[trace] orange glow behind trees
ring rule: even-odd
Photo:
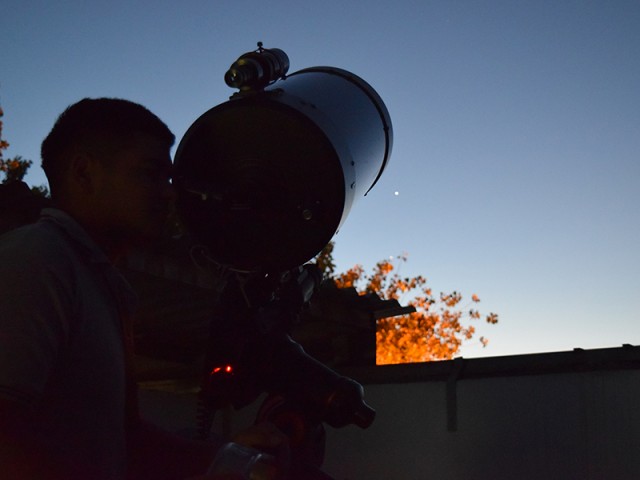
[[[6,159],[3,158],[3,150],[5,150],[9,147],[9,143],[2,138],[2,131],[3,123],[1,119],[0,122],[0,171],[4,176],[0,183],[8,183],[22,180],[33,163],[31,160],[24,159],[20,156]],[[42,185],[40,186],[30,187],[33,192],[42,196],[48,196],[48,190],[46,186]],[[0,120],[4,114],[4,112],[0,106]]]
[[[475,308],[480,299],[475,293],[467,304],[463,305],[463,297],[458,291],[434,295],[424,276],[408,277],[401,277],[392,261],[384,260],[377,263],[372,272],[367,273],[362,266],[357,265],[343,273],[335,275],[332,254],[333,246],[331,242],[318,257],[320,267],[340,288],[353,287],[361,294],[374,293],[383,299],[394,299],[404,304],[414,306],[417,312],[406,315],[377,320],[376,328],[376,361],[377,365],[421,362],[452,359],[458,352],[464,341],[472,339],[476,333],[472,321],[481,319],[481,313]],[[498,323],[498,314],[490,313],[483,318],[488,324]],[[488,339],[480,336],[479,340],[483,347],[488,344]],[[406,255],[395,258],[401,264],[407,261]]]
[[[2,130],[3,124],[1,119],[0,121],[0,172],[4,173],[5,178],[2,181],[2,183],[8,183],[12,181],[17,181],[22,180],[30,166],[32,165],[32,161],[23,159],[19,155],[11,159],[3,159],[3,151],[9,147],[9,143],[2,138]],[[4,113],[0,106],[0,119],[3,117]]]

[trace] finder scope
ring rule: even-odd
[[[271,49],[263,49],[262,42],[258,42],[258,50],[246,53],[239,57],[231,66],[224,76],[225,83],[232,88],[238,88],[242,91],[251,90],[259,90],[285,76],[289,68],[289,59],[286,53],[280,49],[275,48]]]

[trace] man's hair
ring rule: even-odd
[[[67,156],[75,149],[85,149],[94,153],[112,153],[126,146],[139,134],[146,134],[159,139],[171,147],[176,139],[169,129],[158,117],[143,106],[127,100],[112,98],[85,98],[67,108],[57,119],[51,131],[43,141],[41,148],[42,167],[49,180],[50,188],[53,194],[59,179],[66,173],[68,165]]]

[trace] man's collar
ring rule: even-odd
[[[135,309],[137,302],[137,296],[126,279],[117,270],[104,252],[81,225],[71,216],[62,210],[55,208],[46,208],[41,211],[41,220],[53,223],[65,233],[69,240],[77,246],[91,263],[97,264],[101,264],[107,267],[103,270],[110,285],[116,293],[122,312],[132,313]]]

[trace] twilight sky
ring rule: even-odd
[[[464,357],[491,356],[640,344],[640,1],[408,1],[280,0],[269,2],[240,0],[111,2],[4,0],[0,17],[0,103],[5,111],[3,135],[11,144],[6,156],[20,155],[35,162],[26,181],[36,185],[46,181],[39,167],[39,146],[59,113],[68,105],[84,97],[113,96],[139,101],[160,116],[180,139],[192,122],[208,109],[227,100],[233,91],[224,84],[223,75],[238,55],[254,49],[257,41],[285,50],[291,59],[290,72],[317,65],[337,66],[359,75],[374,87],[389,109],[394,129],[394,148],[388,169],[368,196],[359,200],[335,240],[339,271],[358,263],[370,268],[380,259],[407,252],[409,259],[401,268],[402,275],[424,274],[435,292],[457,290],[467,297],[479,294],[481,311],[499,313],[501,322],[495,326],[476,325],[491,341],[484,350],[473,340],[461,352]]]

